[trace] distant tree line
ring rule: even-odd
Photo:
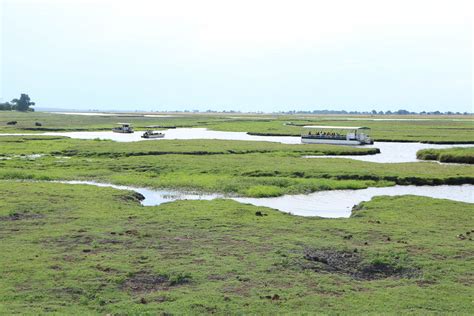
[[[4,103],[0,103],[0,111],[19,111],[23,112],[34,111],[34,109],[30,107],[35,105],[34,101],[33,103],[28,95],[29,94],[21,94],[20,98],[16,100],[16,98],[9,102]]]
[[[281,111],[276,113],[285,114],[331,114],[354,115],[470,115],[473,113],[463,112],[464,113],[459,112],[445,111],[447,112],[435,111],[427,111],[415,112],[402,109],[395,111],[378,111],[374,110],[370,111],[356,111],[334,110],[324,110],[302,111],[298,111],[294,110],[290,111]]]
[[[357,111],[335,110],[295,110],[285,111],[273,112],[273,114],[327,114],[331,115],[335,114],[350,115],[471,115],[474,113],[464,112],[456,112],[448,111],[444,112],[438,111],[428,111],[414,112],[402,109],[395,111],[379,111],[375,110],[369,111]],[[196,110],[170,111],[172,112],[193,113],[246,113],[265,114],[266,112],[259,111],[251,112],[244,112],[232,110],[225,110],[221,111],[217,110],[209,110],[204,111]]]

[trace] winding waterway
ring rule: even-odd
[[[196,139],[238,140],[245,141],[264,141],[281,143],[286,144],[301,144],[301,137],[287,136],[258,136],[250,135],[244,132],[237,132],[215,131],[202,128],[178,128],[161,131],[165,133],[165,137],[160,139],[145,139],[141,138],[142,133],[138,132],[130,134],[122,134],[109,131],[83,132],[52,132],[36,134],[0,134],[0,136],[44,135],[51,136],[64,136],[79,139],[105,139],[120,142],[151,141],[159,141],[164,139],[173,140]],[[393,142],[377,142],[373,145],[366,145],[365,148],[380,148],[381,154],[371,155],[323,156],[306,156],[303,158],[342,158],[379,163],[394,163],[417,162],[416,153],[418,150],[430,148],[437,149],[456,147],[468,147],[473,145],[441,145],[417,143]],[[313,146],[310,143],[306,146]]]
[[[304,158],[343,158],[369,162],[384,163],[401,163],[426,161],[417,159],[416,155],[417,151],[424,149],[442,149],[456,147],[473,147],[474,145],[465,145],[461,144],[455,145],[443,145],[419,143],[395,142],[376,142],[372,145],[367,145],[363,148],[379,148],[381,153],[374,155],[351,156],[347,155],[333,156],[330,155],[326,156],[304,156]]]
[[[61,183],[72,184],[81,184],[92,185],[102,187],[109,187],[122,190],[130,190],[142,194],[145,198],[141,203],[145,206],[155,206],[164,203],[179,200],[210,200],[218,198],[228,198],[244,204],[251,204],[257,206],[264,206],[295,215],[304,216],[316,216],[328,218],[332,218],[349,217],[353,206],[365,201],[369,201],[376,196],[389,196],[412,195],[444,199],[469,203],[474,203],[474,185],[467,185],[415,186],[398,186],[375,188],[371,188],[356,190],[343,190],[323,191],[315,192],[310,194],[290,195],[285,195],[280,197],[264,198],[254,198],[226,196],[221,194],[209,194],[187,193],[174,190],[157,190],[146,188],[141,188],[88,181],[57,181]]]

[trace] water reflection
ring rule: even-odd
[[[285,144],[301,144],[301,137],[287,136],[258,136],[250,135],[244,132],[235,132],[215,131],[204,128],[178,128],[161,131],[165,134],[165,138],[151,139],[145,139],[141,138],[142,132],[136,132],[132,134],[122,134],[109,131],[83,132],[52,132],[36,134],[0,134],[12,136],[31,135],[64,136],[79,139],[98,139],[111,140],[119,142],[152,141],[159,141],[165,139],[169,140],[200,139],[232,140],[251,141],[260,141],[275,142]],[[394,163],[417,162],[416,153],[418,150],[430,148],[437,149],[456,147],[472,147],[473,145],[441,145],[417,143],[391,142],[376,142],[372,145],[358,146],[355,147],[374,148],[379,148],[382,153],[374,155],[358,155],[336,156],[306,156],[303,158],[344,158],[370,162],[385,163]],[[311,144],[305,144],[305,146],[318,146]]]
[[[474,145],[443,145],[419,143],[389,142],[376,142],[372,145],[367,145],[362,147],[367,148],[379,148],[381,153],[374,155],[350,156],[349,155],[339,156],[304,156],[304,158],[344,158],[377,163],[397,163],[414,162],[423,161],[417,159],[416,156],[417,151],[424,149],[442,149],[456,147],[473,147]]]
[[[370,201],[373,197],[384,195],[390,196],[407,195],[413,195],[445,199],[470,203],[474,203],[474,185],[462,185],[420,186],[397,186],[377,188],[371,188],[356,190],[340,190],[315,192],[310,194],[291,195],[287,195],[279,197],[265,198],[227,197],[221,194],[209,194],[187,193],[178,191],[162,190],[156,190],[145,188],[140,188],[93,182],[89,181],[59,181],[60,183],[75,184],[84,184],[93,185],[101,187],[109,187],[124,190],[131,190],[142,194],[145,198],[141,203],[146,206],[153,206],[168,202],[179,200],[210,200],[218,198],[228,198],[241,203],[251,204],[257,206],[263,206],[300,216],[316,216],[330,218],[349,217],[353,206],[365,201]]]

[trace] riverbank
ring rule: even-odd
[[[350,219],[317,219],[296,217],[266,208],[243,205],[233,201],[179,201],[155,207],[142,207],[131,193],[112,189],[49,183],[26,183],[0,182],[0,189],[4,194],[0,202],[0,251],[9,255],[0,257],[4,277],[0,285],[0,313],[40,314],[45,313],[70,314],[160,313],[175,314],[230,313],[241,311],[243,306],[248,313],[292,313],[296,310],[310,314],[322,309],[327,313],[391,313],[395,309],[401,313],[424,313],[429,312],[467,314],[471,311],[471,299],[474,294],[470,277],[471,266],[468,258],[474,251],[469,224],[473,209],[469,204],[411,196],[374,199],[359,206]]]
[[[409,186],[371,187],[365,189],[321,191],[313,193],[296,195],[288,195],[273,197],[248,198],[228,195],[178,191],[174,190],[155,190],[147,188],[124,186],[119,186],[107,183],[102,183],[90,181],[56,181],[63,184],[82,185],[90,185],[100,187],[108,187],[120,190],[126,190],[136,192],[136,197],[143,206],[157,206],[165,203],[183,200],[200,200],[231,199],[240,203],[272,208],[292,215],[331,218],[350,217],[354,209],[358,209],[358,205],[363,202],[367,202],[378,196],[392,196],[409,195],[422,196],[440,199],[445,199],[467,203],[474,204],[474,185]]]
[[[427,149],[421,150],[417,152],[417,158],[424,160],[434,160],[445,163],[455,163],[474,164],[474,148],[470,147],[471,148],[460,148],[438,149]]]
[[[97,139],[77,139],[62,137],[56,133],[52,135],[0,136],[0,243],[2,275],[0,286],[0,314],[234,314],[238,313],[259,314],[323,313],[330,314],[416,314],[437,313],[468,314],[472,309],[473,286],[471,257],[474,253],[472,218],[474,204],[448,200],[454,191],[467,187],[466,197],[471,197],[474,167],[466,164],[445,164],[417,161],[412,147],[429,145],[409,143],[383,143],[379,154],[374,147],[350,147],[221,139],[182,139],[121,142]],[[210,130],[233,130],[232,135],[251,137],[244,132],[287,132],[280,118],[238,118],[200,115],[181,118],[130,118],[138,129],[148,125],[197,127]],[[471,140],[472,126],[465,122],[409,122],[403,125],[379,121],[381,134],[410,139]],[[41,118],[42,127],[68,130],[83,128],[88,136],[95,130],[112,126],[118,118],[110,117],[27,113],[18,115],[18,126],[8,127],[0,124],[1,131],[19,132]],[[334,197],[321,210],[338,211],[330,208],[350,201],[345,218],[301,217],[282,212],[299,212],[324,202],[324,196]],[[58,180],[81,180],[139,188],[139,193],[104,187],[51,183]],[[229,196],[247,201],[290,201],[276,204],[282,211],[220,198]],[[439,199],[409,195],[422,190],[439,190]],[[383,194],[365,202],[354,201],[356,192]],[[394,162],[386,153],[403,156],[408,151],[413,162]],[[204,200],[180,200],[182,193],[191,191]],[[390,163],[355,160],[388,158]],[[399,188],[394,185],[432,185]],[[396,189],[404,196],[389,196]],[[306,155],[329,158],[304,159]],[[447,184],[461,185],[457,187],[439,187]]]
[[[127,121],[135,126],[137,130],[145,130],[147,125],[160,126],[164,128],[206,128],[217,131],[248,132],[252,134],[270,135],[289,135],[300,136],[304,125],[315,125],[344,126],[351,125],[349,119],[357,119],[357,126],[366,126],[371,128],[371,137],[378,141],[398,141],[423,142],[443,144],[456,143],[471,143],[474,138],[473,121],[472,116],[459,117],[455,120],[448,116],[444,117],[437,116],[435,121],[432,116],[417,116],[415,120],[410,120],[406,117],[394,117],[394,119],[405,119],[394,122],[393,121],[377,120],[377,116],[365,117],[310,115],[239,115],[222,113],[218,114],[200,114],[182,113],[178,116],[154,117],[135,114],[136,116],[126,118]],[[19,133],[33,129],[38,132],[55,131],[89,131],[110,130],[116,123],[124,120],[120,113],[116,116],[100,116],[68,115],[40,112],[27,113],[9,112],[1,112],[0,117],[0,133]],[[16,125],[12,126],[5,124],[10,121],[17,121]],[[41,127],[34,126],[36,122],[42,123]],[[383,116],[379,119],[388,119]]]
[[[247,197],[263,197],[280,196],[286,194],[302,194],[324,190],[347,189],[362,189],[370,186],[415,185],[470,184],[474,183],[474,168],[466,165],[442,165],[430,163],[374,163],[348,159],[303,159],[301,150],[306,148],[322,153],[326,149],[337,147],[337,150],[346,150],[341,146],[314,146],[267,144],[268,153],[257,152],[265,145],[258,142],[238,142],[234,143],[218,141],[157,141],[130,143],[88,140],[74,140],[65,138],[37,139],[6,137],[0,148],[0,154],[7,159],[0,161],[0,179],[61,180],[89,180],[124,185],[155,188],[166,188],[239,195]],[[152,154],[161,150],[168,152],[171,147],[180,153],[166,154]],[[44,155],[34,159],[22,159],[20,154],[27,155]],[[217,151],[212,154],[194,154],[204,148],[210,152]],[[233,145],[242,150],[257,151],[237,154]],[[164,145],[153,148],[156,144]]]

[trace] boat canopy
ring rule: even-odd
[[[368,130],[371,128],[367,127],[357,127],[339,126],[303,126],[303,128],[314,129],[331,129],[350,130]]]
[[[132,125],[129,123],[115,123],[118,125]]]

